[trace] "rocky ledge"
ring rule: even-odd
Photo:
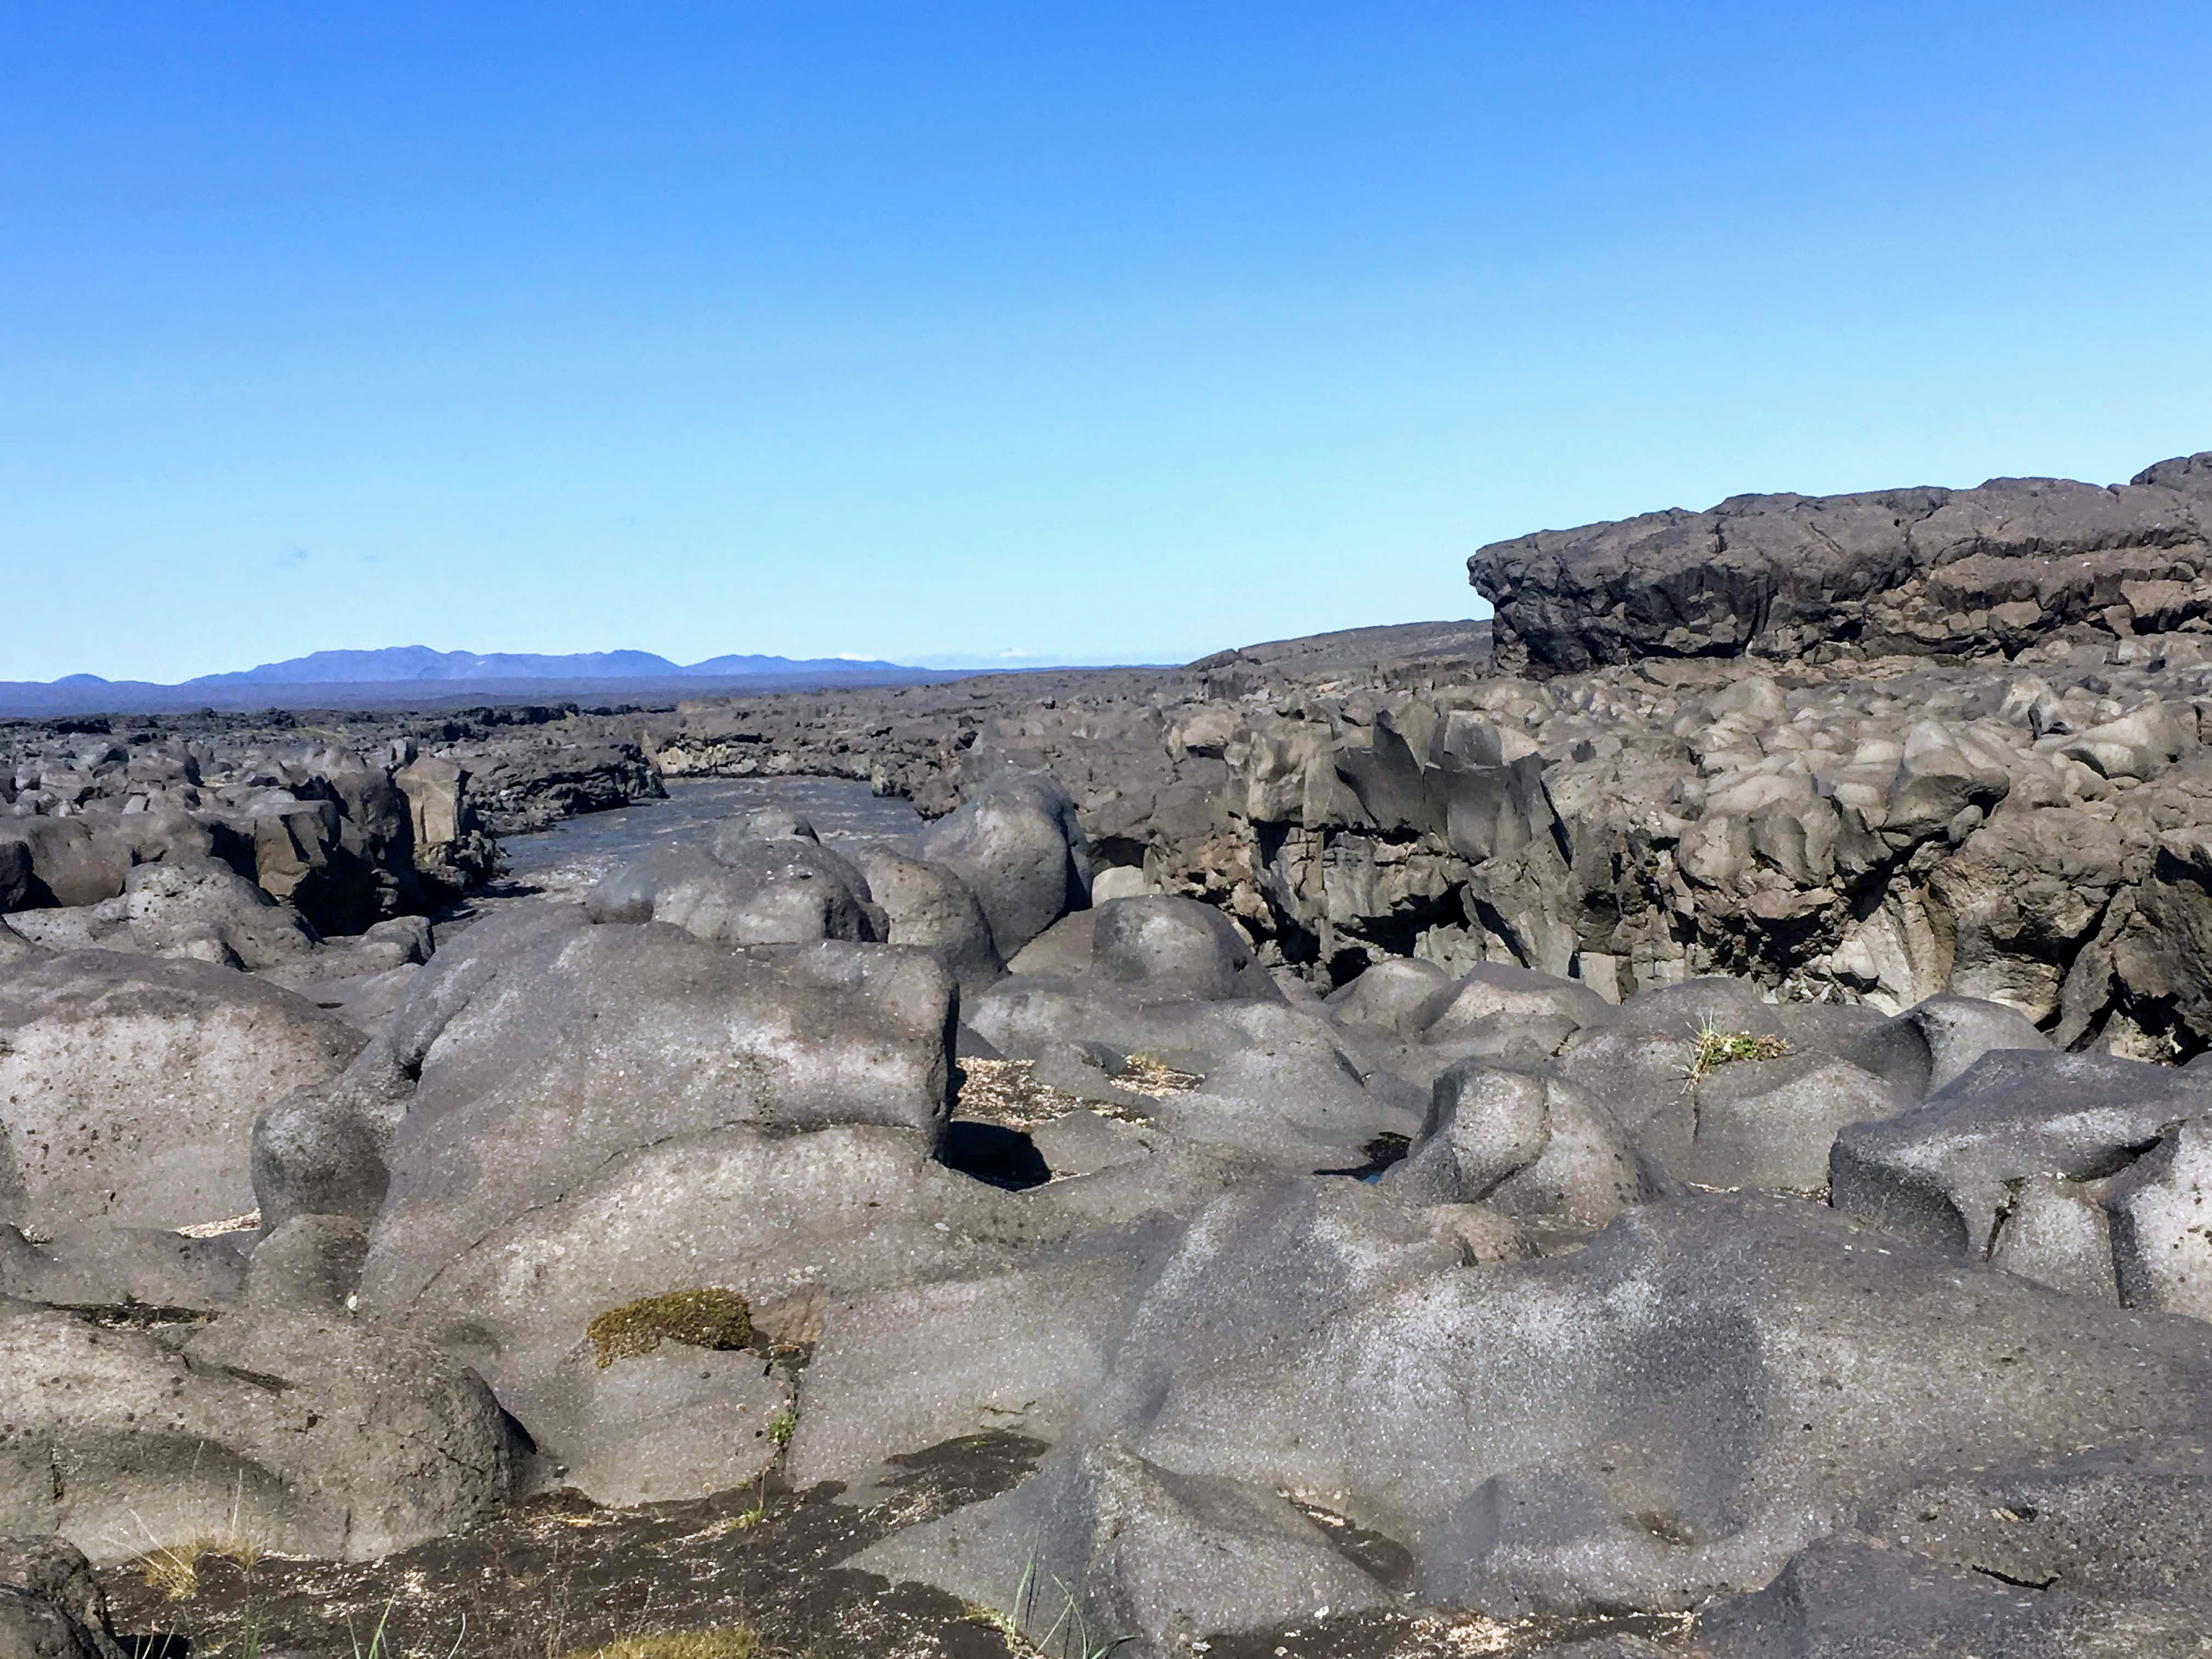
[[[1514,672],[1566,672],[1641,658],[1753,655],[1781,659],[1852,653],[2013,656],[2033,643],[2212,629],[2212,453],[2164,461],[2110,489],[2063,479],[2000,478],[1971,489],[1912,489],[1825,497],[1776,495],[1735,496],[1701,514],[1674,509],[1565,532],[1545,532],[1484,547],[1468,560],[1471,580],[1495,605],[1500,665]]]

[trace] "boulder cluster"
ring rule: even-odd
[[[892,1460],[970,1437],[1019,1435],[1045,1449],[1015,1487],[891,1532],[838,1565],[957,1597],[1017,1641],[1194,1653],[1230,1633],[1328,1630],[1420,1608],[1512,1620],[1673,1613],[1675,1634],[1584,1640],[1583,1655],[2203,1654],[2212,1621],[2212,766],[2198,735],[2212,671],[2187,604],[2081,610],[2056,576],[2043,629],[1915,634],[1929,599],[2079,546],[2002,500],[2076,501],[2076,487],[1996,485],[1829,502],[1728,502],[1702,531],[1796,573],[1735,629],[1653,639],[1596,574],[1650,526],[1534,538],[1571,577],[1517,563],[1498,636],[1549,676],[1500,672],[1480,629],[1437,625],[1229,652],[1190,668],[634,711],[518,724],[509,779],[628,799],[672,776],[832,772],[909,793],[935,817],[906,848],[838,840],[777,809],[664,839],[572,902],[494,893],[428,923],[406,907],[466,837],[486,726],[421,750],[225,762],[162,737],[68,750],[100,786],[68,800],[25,756],[85,734],[18,735],[19,883],[0,955],[0,1645],[107,1653],[95,1569],[191,1537],[361,1561],[466,1527],[539,1492],[626,1507],[746,1486],[866,1488]],[[384,871],[393,898],[339,917],[243,853],[265,816],[322,824],[325,869]],[[2124,488],[2088,589],[2154,548],[2181,583],[2194,461]],[[113,887],[63,888],[40,837],[125,848]],[[1824,537],[1840,563],[1794,562],[1768,520]],[[1876,557],[1869,500],[1905,526],[1908,556]],[[374,972],[307,974],[351,952]],[[124,839],[158,817],[178,841]]]

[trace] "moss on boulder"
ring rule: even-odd
[[[596,1316],[586,1328],[599,1367],[604,1369],[618,1359],[647,1355],[668,1340],[709,1350],[729,1350],[744,1346],[752,1333],[749,1304],[742,1294],[721,1287],[702,1287],[643,1297]]]

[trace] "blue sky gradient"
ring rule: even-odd
[[[0,678],[180,678],[320,649],[416,642],[484,652],[643,648],[686,661],[732,651],[936,659],[1160,660],[1331,628],[1479,613],[1462,561],[1486,539],[1763,489],[1818,492],[2044,471],[2112,482],[2162,456],[2212,447],[2212,8],[1996,5],[330,6],[0,6]]]

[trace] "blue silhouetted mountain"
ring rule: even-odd
[[[901,666],[888,662],[842,659],[794,659],[769,655],[722,655],[685,667],[655,653],[630,650],[564,654],[441,652],[420,645],[369,650],[326,650],[243,671],[198,677],[184,684],[198,686],[253,684],[395,684],[423,682],[635,680],[683,678],[726,678],[882,672]]]

